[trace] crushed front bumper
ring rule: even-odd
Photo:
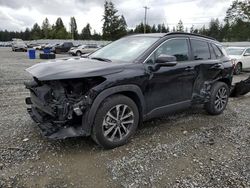
[[[30,107],[32,108],[27,108],[27,110],[31,118],[36,122],[38,126],[41,131],[42,135],[50,139],[63,139],[71,137],[86,136],[87,136],[86,132],[83,130],[82,126],[74,127],[75,126],[70,126],[66,124],[63,124],[63,122],[44,122],[43,116],[40,115],[38,111],[39,110],[34,107]]]
[[[77,113],[80,109],[79,105],[75,107],[76,111],[75,113],[74,111],[74,107],[71,107],[67,106],[66,113],[67,117],[61,119],[57,115],[66,109],[61,104],[55,105],[50,105],[45,102],[38,97],[33,91],[30,91],[30,96],[25,99],[26,104],[30,106],[27,110],[31,118],[36,122],[42,133],[42,135],[51,139],[62,139],[70,137],[87,136],[87,135],[83,129],[81,124],[76,126],[73,122],[72,124],[72,119],[73,113],[77,114]]]

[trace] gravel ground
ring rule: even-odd
[[[239,98],[230,99],[228,107],[222,115],[216,116],[208,116],[203,109],[198,106],[177,114],[156,119],[146,122],[140,127],[132,141],[126,145],[112,150],[105,151],[96,146],[90,138],[76,138],[59,141],[51,141],[40,136],[38,129],[26,112],[26,106],[23,99],[29,94],[22,83],[31,77],[23,70],[41,60],[29,60],[24,52],[11,52],[9,48],[0,48],[0,120],[0,187],[44,187],[48,188],[57,187],[169,187],[184,187],[213,187],[246,188],[250,186],[250,94]],[[249,73],[245,73],[235,77],[236,81],[248,77]]]

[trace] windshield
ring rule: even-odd
[[[107,59],[112,61],[125,62],[129,62],[133,61],[137,58],[147,49],[160,38],[153,37],[137,36],[132,36],[130,37],[126,37],[113,42],[106,46],[93,53],[88,57],[91,58],[98,58]]]
[[[227,48],[226,50],[228,55],[241,55],[243,53],[244,49],[245,48]]]

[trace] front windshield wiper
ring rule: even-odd
[[[99,57],[91,57],[91,59],[99,60],[99,61],[112,62],[110,59]]]

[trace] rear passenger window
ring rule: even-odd
[[[217,58],[221,58],[223,55],[220,49],[214,44],[212,44],[212,46],[214,50],[216,57]]]
[[[208,43],[207,42],[191,39],[191,44],[193,51],[194,59],[197,60],[206,60],[211,59]]]

